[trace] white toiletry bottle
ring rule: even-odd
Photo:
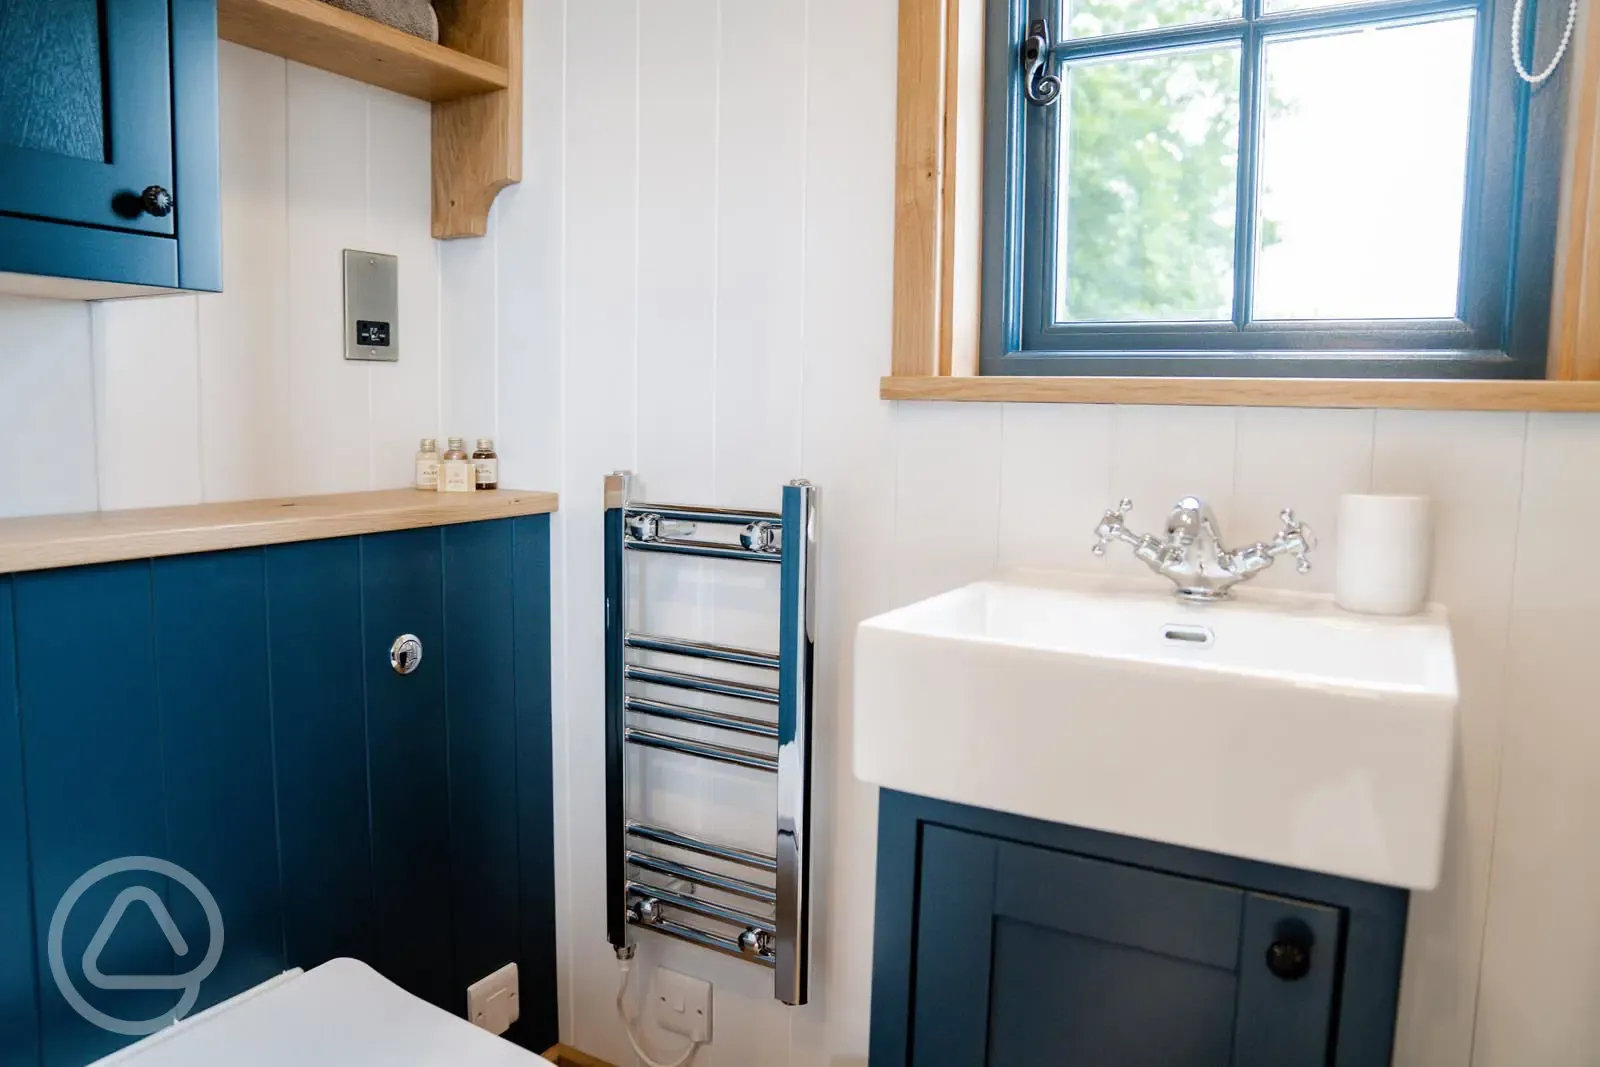
[[[440,458],[437,448],[436,440],[432,438],[422,438],[415,462],[415,488],[426,491],[437,491],[440,472]]]

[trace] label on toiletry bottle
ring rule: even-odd
[[[498,458],[480,458],[474,460],[477,487],[483,489],[497,488],[499,482],[498,467]]]
[[[437,490],[440,474],[440,464],[437,459],[417,460],[416,465],[416,488],[426,490]]]
[[[471,462],[464,460],[446,460],[441,463],[439,486],[440,492],[475,492],[475,468]]]

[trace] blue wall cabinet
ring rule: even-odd
[[[881,805],[879,890],[871,1053],[872,1067],[1104,1067],[1368,1067],[1389,1062],[1405,915],[1405,893],[886,792]]]
[[[550,728],[549,519],[541,516],[0,577],[0,1067],[75,1067],[107,1054],[129,1040],[86,1022],[62,996],[48,965],[47,934],[64,891],[92,866],[129,855],[163,858],[193,873],[215,897],[225,925],[224,954],[193,1010],[199,1011],[283,971],[345,956],[365,960],[406,989],[461,1015],[467,985],[513,960],[519,964],[523,1017],[509,1037],[540,1052],[557,1041]],[[156,1018],[173,1008],[174,992],[91,989],[76,966],[115,898],[140,878],[129,874],[97,885],[67,913],[62,953],[93,1006],[124,1019]],[[131,908],[100,956],[105,975],[188,972],[150,918]],[[210,925],[194,897],[158,880],[179,933],[203,953]],[[421,639],[424,658],[409,675],[391,668],[390,647],[404,633]]]
[[[106,283],[207,290],[221,288],[216,14],[214,0],[0,0],[0,271]]]

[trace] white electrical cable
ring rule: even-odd
[[[1525,18],[1525,0],[1515,0],[1512,17],[1511,52],[1516,73],[1524,81],[1533,86],[1540,85],[1554,74],[1568,51],[1574,32],[1579,0],[1569,0],[1569,8],[1562,38],[1555,55],[1546,69],[1537,75],[1530,74],[1524,65],[1522,56],[1523,46],[1522,40]]]
[[[701,1042],[694,1040],[679,1058],[669,1063],[661,1063],[650,1057],[643,1049],[635,1033],[636,1018],[629,1015],[625,1005],[625,995],[628,988],[631,971],[631,958],[619,958],[621,980],[616,999],[617,1012],[622,1021],[632,1049],[643,1067],[686,1067],[701,1046]]]

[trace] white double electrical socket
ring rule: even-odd
[[[503,1034],[520,1018],[520,1000],[518,988],[518,971],[516,963],[511,963],[473,984],[468,989],[468,1018],[475,1025],[497,1035]]]
[[[649,998],[649,1010],[652,1018],[659,1027],[669,1032],[679,1034],[701,1044],[710,1043],[712,1030],[712,987],[710,983],[664,968],[656,968],[651,979]]]

